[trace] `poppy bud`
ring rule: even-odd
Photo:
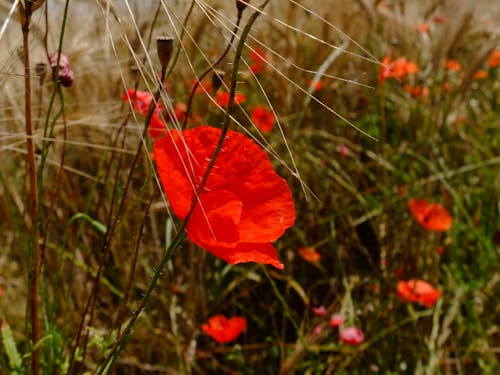
[[[225,72],[224,72],[220,70],[214,70],[213,74],[212,75],[212,88],[215,93],[222,85],[224,81],[225,76]]]
[[[173,49],[173,38],[166,36],[162,36],[157,38],[157,51],[158,55],[162,68],[166,67],[170,61]]]
[[[247,6],[247,2],[245,1],[240,0],[236,0],[236,5],[238,12],[238,13],[242,13],[244,11]],[[248,4],[250,1],[251,0],[248,0]]]
[[[35,67],[35,72],[38,77],[39,75],[40,84],[42,84],[46,76],[47,70],[47,65],[44,63],[37,63]]]

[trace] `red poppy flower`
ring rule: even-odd
[[[391,62],[391,56],[385,56],[381,63],[382,63],[379,74],[379,83],[383,83],[387,78],[393,78],[402,79],[411,74],[418,72],[418,67],[415,63],[408,60],[404,57],[401,57]]]
[[[491,52],[488,58],[488,65],[490,68],[494,68],[500,66],[500,50],[495,50]]]
[[[324,305],[323,305],[316,307],[312,307],[313,312],[316,316],[320,317],[324,317],[326,314],[326,309]]]
[[[313,80],[309,80],[307,81],[310,88],[311,86],[313,89],[313,91],[320,91],[324,86],[324,81],[320,80],[318,80],[314,83],[315,82]],[[313,82],[314,84],[313,86]]]
[[[434,24],[441,24],[447,21],[448,17],[444,14],[437,14],[432,17]]]
[[[266,133],[271,131],[274,127],[275,119],[274,113],[270,110],[263,106],[257,106],[253,108],[251,114],[251,118],[254,123],[261,131]]]
[[[432,307],[437,301],[441,296],[441,291],[437,290],[430,284],[422,280],[411,279],[407,281],[399,281],[397,285],[397,293],[400,298],[403,302],[409,301],[410,302],[417,302],[428,308]]]
[[[210,336],[216,341],[220,344],[230,342],[235,340],[245,329],[247,325],[247,320],[243,317],[232,317],[228,319],[223,315],[219,314],[209,318],[208,323],[202,325],[202,330]]]
[[[341,314],[337,313],[332,315],[328,324],[331,327],[337,327],[344,323],[345,319],[345,317]]]
[[[337,148],[337,150],[340,155],[340,156],[345,157],[349,155],[350,151],[350,149],[344,144],[340,144]]]
[[[299,249],[299,253],[306,261],[311,262],[313,262],[320,261],[321,257],[321,256],[314,247],[302,247]]]
[[[482,69],[481,69],[479,70],[478,70],[474,73],[473,78],[475,80],[479,80],[484,79],[488,77],[488,72],[486,70]]]
[[[428,33],[430,28],[428,24],[424,22],[422,23],[417,24],[416,29],[419,33],[423,34],[427,34]]]
[[[286,181],[275,172],[267,155],[254,141],[235,131],[228,131],[220,152],[203,190],[197,199],[196,195],[201,181],[221,135],[221,129],[208,126],[201,126],[196,128],[182,131],[172,130],[164,137],[154,142],[155,160],[162,185],[174,213],[182,220],[186,217],[194,201],[195,207],[186,227],[188,237],[197,245],[229,263],[255,262],[272,265],[281,269],[285,266],[278,259],[277,251],[271,243],[279,238],[295,221],[295,211],[291,192]]]
[[[461,70],[462,67],[459,61],[451,59],[446,59],[443,63],[444,68],[449,71],[457,72]]]
[[[128,89],[124,94],[122,99],[127,102],[131,102],[134,109],[146,117],[150,105],[154,98],[151,93],[132,89]],[[153,111],[148,128],[148,132],[151,138],[156,138],[164,134],[167,128],[166,124],[160,117],[160,113],[163,107],[159,102]]]
[[[411,212],[419,224],[428,230],[435,231],[446,231],[450,229],[452,224],[452,218],[443,206],[437,203],[430,203],[425,199],[410,199],[408,205]]]
[[[230,93],[225,91],[217,91],[216,95],[216,99],[215,99],[217,104],[222,107],[227,108],[229,103]],[[246,100],[246,95],[242,93],[236,93],[235,96],[234,100],[234,104],[241,104],[245,102]]]
[[[340,330],[339,335],[341,341],[348,345],[353,345],[355,346],[361,344],[365,339],[365,337],[363,333],[359,328],[355,327],[347,327]]]
[[[266,63],[267,57],[267,53],[263,50],[258,47],[254,47],[252,51],[250,53],[250,58],[253,62],[250,66],[250,70],[255,74],[257,74],[261,72],[264,68]]]

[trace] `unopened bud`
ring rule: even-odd
[[[249,1],[251,0],[246,0],[244,1],[240,0],[236,0],[236,8],[237,6],[238,13],[242,13],[245,9],[247,7],[247,3],[251,2]]]
[[[171,58],[173,50],[173,38],[166,36],[162,36],[157,38],[157,51],[158,55],[162,68],[166,67],[168,64]]]
[[[42,84],[46,76],[47,70],[47,64],[45,63],[37,63],[35,67],[35,72],[38,77],[39,75],[40,84]]]
[[[220,70],[214,70],[212,76],[212,88],[214,93],[220,88],[224,81],[225,76],[225,72]]]

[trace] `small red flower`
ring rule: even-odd
[[[216,99],[215,99],[217,104],[222,107],[227,108],[229,103],[230,93],[225,91],[220,91],[219,89],[216,94]],[[246,95],[242,93],[235,93],[234,103],[235,105],[244,103],[246,100]]]
[[[446,59],[443,63],[444,68],[449,71],[456,72],[460,71],[462,68],[461,63],[456,60],[450,59]]]
[[[333,314],[330,319],[328,325],[331,327],[337,327],[344,323],[345,322],[345,318],[342,314],[336,313],[337,314]]]
[[[479,70],[478,70],[474,73],[473,78],[475,80],[479,80],[484,79],[488,77],[488,72],[486,70],[482,69],[481,69]]]
[[[441,246],[437,248],[436,251],[440,256],[444,254],[445,250],[443,246]]]
[[[340,144],[337,148],[337,150],[340,155],[340,156],[345,157],[349,155],[350,151],[350,149],[344,144]]]
[[[426,23],[425,22],[417,24],[416,29],[419,33],[423,34],[427,34],[429,31],[429,25]]]
[[[315,84],[313,80],[307,80],[309,87],[312,87],[314,91],[320,91],[324,86],[324,81],[320,80],[318,80],[315,82]],[[312,84],[314,83],[314,85]]]
[[[134,109],[146,117],[150,105],[154,98],[151,93],[132,89],[128,89],[124,94],[122,98],[124,101],[132,103]],[[151,138],[156,138],[164,134],[167,128],[165,122],[160,118],[160,114],[163,107],[160,103],[157,103],[156,107],[154,108],[148,128],[148,132]]]
[[[320,261],[321,257],[321,256],[314,247],[302,247],[299,249],[299,253],[306,261],[311,262],[315,262]]]
[[[320,317],[324,317],[326,314],[326,309],[324,305],[323,305],[316,307],[312,307],[313,312],[316,316]]]
[[[390,56],[385,56],[381,63],[382,63],[379,74],[379,83],[381,84],[388,78],[404,79],[407,75],[416,73],[419,70],[417,65],[413,62],[408,60],[404,57],[401,57],[397,59],[392,61]]]
[[[410,302],[417,302],[428,308],[432,307],[437,301],[441,296],[441,291],[437,290],[430,284],[422,280],[411,279],[406,281],[399,281],[397,285],[397,293],[400,298],[403,302],[409,301]]]
[[[269,132],[273,129],[275,122],[275,118],[274,113],[270,110],[263,106],[255,106],[251,113],[251,118],[254,123],[261,131],[265,133]]]
[[[488,66],[491,68],[495,68],[499,66],[500,66],[500,50],[495,50],[491,52],[488,58]]]
[[[428,230],[435,231],[446,231],[450,229],[452,224],[452,218],[443,206],[437,203],[430,203],[425,199],[410,199],[408,204],[410,211],[419,224]]]
[[[340,330],[339,335],[341,341],[348,345],[351,345],[356,346],[361,344],[365,339],[365,337],[363,333],[359,328],[355,327],[347,327]]]
[[[219,314],[209,318],[208,323],[202,325],[202,330],[214,339],[218,344],[227,343],[233,341],[244,331],[247,325],[247,320],[243,317],[232,317],[228,319],[223,315]]]
[[[188,237],[197,245],[231,264],[250,262],[269,264],[281,269],[285,266],[280,262],[276,250],[271,243],[279,238],[295,221],[295,211],[291,192],[286,181],[276,173],[266,153],[251,139],[235,131],[228,131],[219,154],[202,191],[198,198],[196,194],[223,130],[208,126],[201,126],[196,128],[182,131],[172,130],[164,137],[155,141],[154,146],[155,160],[162,185],[174,214],[184,220],[195,202],[195,207],[186,227]]]
[[[250,59],[253,61],[250,66],[250,70],[255,74],[257,74],[261,72],[264,68],[266,63],[267,57],[267,53],[263,50],[258,47],[254,47],[252,51],[250,53]]]
[[[441,24],[447,21],[448,17],[444,14],[437,14],[432,17],[434,24]]]

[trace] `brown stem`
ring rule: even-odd
[[[27,140],[27,164],[30,188],[31,228],[31,245],[33,250],[32,257],[32,262],[30,272],[29,308],[31,329],[30,336],[32,344],[34,348],[41,338],[41,329],[39,317],[39,284],[41,264],[41,251],[39,242],[38,219],[38,199],[37,178],[33,138],[31,106],[31,93],[29,49],[29,31],[31,15],[31,3],[26,1],[26,7],[20,10],[21,14],[23,41],[23,59],[25,74],[25,129]],[[34,375],[40,374],[40,349],[35,347],[31,357],[31,373]]]

